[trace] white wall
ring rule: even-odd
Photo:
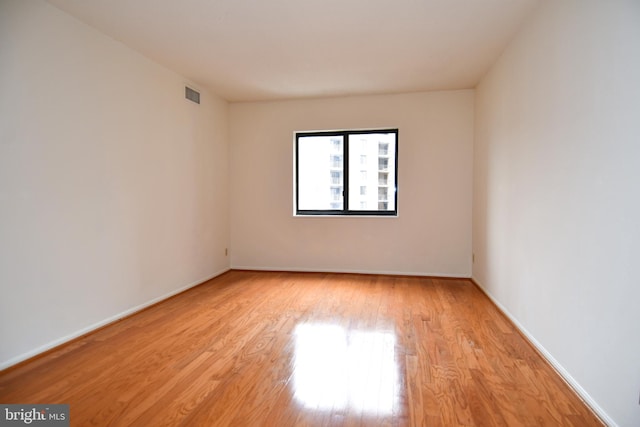
[[[640,242],[640,1],[554,0],[543,3],[481,83],[476,92],[476,135],[474,154],[473,248],[475,255],[473,275],[549,356],[610,423],[628,426],[640,426],[640,288],[638,277]]]
[[[229,268],[223,249],[228,245],[228,201],[227,103],[203,91],[200,107],[184,99],[184,79],[41,1],[0,1],[0,219],[0,369],[157,298],[210,277]]]
[[[230,104],[230,124],[231,264],[233,268],[400,273],[425,275],[470,276],[471,230],[471,181],[474,91],[458,91],[310,100]],[[399,127],[399,155],[398,218],[293,217],[293,136],[295,131],[376,128]]]

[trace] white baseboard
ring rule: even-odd
[[[206,277],[197,280],[187,285],[155,298],[98,322],[81,329],[73,333],[52,341],[46,344],[24,353],[5,361],[0,362],[0,371],[61,345],[81,336],[142,310],[150,306],[187,290],[214,278],[230,270],[230,268],[226,268]]]
[[[471,275],[471,280],[476,283],[481,290],[496,306],[516,327],[526,338],[540,353],[566,382],[601,419],[604,422],[609,426],[614,427],[618,427],[614,420],[609,417],[609,416],[586,391],[554,357],[533,336],[486,288],[483,284]]]
[[[340,269],[311,268],[289,267],[285,267],[273,268],[269,267],[243,266],[233,265],[230,269],[239,270],[270,271],[295,272],[324,273],[366,274],[375,275],[373,274],[407,276],[432,277],[440,277],[451,278],[468,279],[472,276],[468,274],[462,274],[458,275],[449,273],[435,273],[415,272],[397,271],[375,270]]]

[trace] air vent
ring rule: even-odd
[[[200,93],[186,86],[185,87],[185,95],[186,99],[190,100],[198,104],[200,104]]]

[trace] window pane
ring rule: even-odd
[[[306,136],[298,138],[297,152],[298,160],[297,180],[298,192],[298,210],[343,210],[343,178],[344,174],[343,165],[343,136]]]
[[[349,173],[349,188],[353,190],[349,192],[349,210],[386,211],[395,211],[395,194],[396,190],[395,179],[395,173],[396,133],[366,133],[349,135],[349,167],[352,172],[359,169],[360,173]],[[359,187],[369,187],[372,191],[352,191]],[[372,160],[363,165],[361,161],[363,157]]]

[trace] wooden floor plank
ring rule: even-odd
[[[0,372],[0,403],[69,403],[72,425],[263,426],[527,426],[550,425],[602,426],[600,421],[477,287],[467,280],[375,275],[232,271],[31,361]]]

